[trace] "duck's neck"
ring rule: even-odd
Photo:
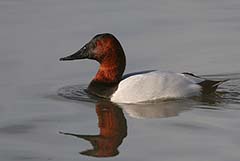
[[[123,73],[125,69],[125,57],[123,57],[120,59],[116,57],[109,60],[100,62],[100,66],[99,69],[94,78],[91,82],[88,87],[88,92],[91,94],[101,97],[108,98],[117,90],[119,82],[121,81]]]
[[[119,71],[118,67],[105,67],[101,65],[93,80],[92,81],[102,82],[107,83],[117,83],[121,80],[122,74],[122,73],[123,72]]]

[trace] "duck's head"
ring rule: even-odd
[[[111,34],[107,33],[103,33],[105,34],[99,34],[94,37],[78,51],[75,53],[71,55],[61,58],[59,59],[62,61],[66,61],[80,59],[92,59],[98,61],[100,64],[99,70],[91,82],[88,87],[88,92],[95,95],[102,97],[109,97],[117,88],[118,84],[121,80],[122,79],[122,75],[125,69],[126,63],[125,55],[122,47],[118,40]]]
[[[99,34],[95,36],[77,52],[71,55],[61,58],[60,57],[60,61],[67,61],[81,59],[92,59],[98,61],[101,65],[101,67],[110,67],[121,66],[125,68],[125,55],[122,47],[118,40],[111,34],[107,33],[102,33],[104,34]]]

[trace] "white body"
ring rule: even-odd
[[[166,72],[155,71],[143,74],[139,74],[131,76],[125,79],[120,82],[118,88],[112,96],[111,101],[119,103],[133,103],[144,102],[158,99],[175,98],[198,96],[201,94],[201,86],[196,83],[198,83],[204,80],[204,79],[193,77],[192,76],[178,73]]]

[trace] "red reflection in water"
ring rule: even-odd
[[[109,102],[98,102],[96,105],[96,111],[98,118],[98,124],[100,131],[99,135],[83,135],[68,133],[62,133],[62,134],[74,136],[88,141],[92,144],[93,148],[82,152],[79,154],[97,157],[110,157],[115,156],[119,154],[118,148],[121,144],[123,140],[127,135],[127,125],[126,120],[122,111],[116,104]]]

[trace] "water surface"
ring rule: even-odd
[[[213,0],[209,1],[191,0],[151,0],[147,1],[140,0],[104,1],[74,0],[0,0],[0,128],[0,160],[9,161],[17,161],[28,160],[35,161],[52,160],[56,161],[77,160],[94,160],[98,157],[106,157],[110,160],[152,161],[163,160],[190,161],[194,160],[225,161],[239,161],[240,141],[239,137],[240,129],[240,52],[240,0]],[[98,67],[97,62],[91,61],[58,62],[58,59],[79,49],[96,34],[104,32],[111,32],[120,40],[127,56],[127,64],[126,73],[157,69],[181,72],[192,72],[210,79],[231,79],[219,88],[217,97],[206,99],[197,99],[169,100],[150,104],[126,105],[117,105],[110,102],[90,98],[83,92],[87,85],[94,75]]]

